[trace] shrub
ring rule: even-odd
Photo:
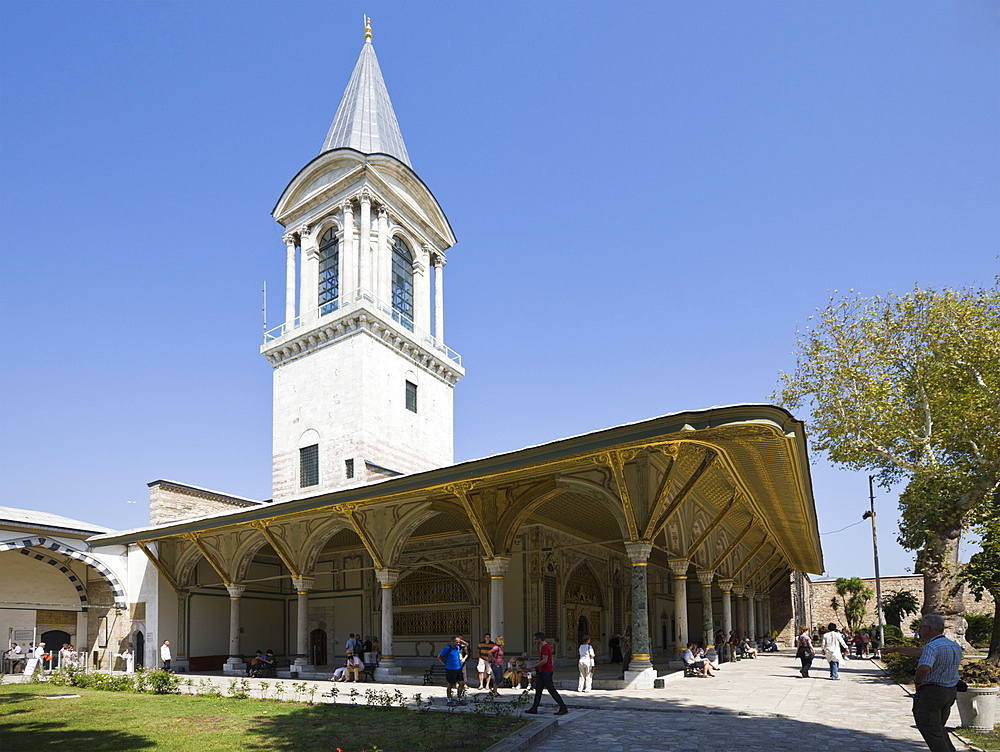
[[[180,680],[178,676],[170,671],[160,670],[152,670],[146,676],[146,681],[149,687],[148,692],[156,694],[173,694],[178,693],[179,689]]]
[[[900,683],[908,683],[912,682],[916,671],[918,657],[894,653],[885,653],[882,658],[882,662],[892,679]]]
[[[993,615],[987,614],[967,614],[966,619],[968,623],[968,628],[966,634],[966,639],[973,645],[977,647],[984,648],[989,646],[992,635],[994,620]]]
[[[973,686],[995,686],[1000,685],[1000,667],[978,659],[976,660],[964,660],[960,666],[959,673],[962,680]]]
[[[901,629],[892,625],[885,625],[884,630],[886,645],[898,647],[914,647],[920,645],[919,641],[912,637],[904,635]]]

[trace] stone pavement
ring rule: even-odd
[[[887,679],[881,669],[870,660],[853,660],[843,663],[838,681],[830,680],[826,661],[816,660],[809,680],[798,677],[798,662],[789,650],[725,665],[715,678],[691,678],[668,682],[664,690],[601,692],[586,695],[567,690],[563,695],[572,712],[559,720],[557,731],[530,748],[535,752],[681,752],[817,752],[829,750],[839,752],[924,752],[928,751],[912,722],[910,697],[904,689]],[[543,703],[542,711],[554,711],[556,706]],[[953,736],[956,749],[968,749]],[[953,722],[958,723],[957,709],[953,709]]]

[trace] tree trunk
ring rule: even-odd
[[[1000,666],[1000,592],[992,593],[994,600],[994,615],[993,626],[988,654],[985,660],[985,662]]]
[[[961,523],[955,523],[942,530],[932,545],[920,553],[920,566],[924,581],[924,601],[921,614],[938,614],[944,617],[946,636],[956,641],[965,649],[972,649],[965,637],[967,626],[964,616],[965,610],[963,598],[964,586],[958,588],[953,595],[959,568],[959,547],[961,532]]]

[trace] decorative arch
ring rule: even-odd
[[[603,609],[605,600],[600,582],[593,571],[588,562],[583,561],[577,566],[567,579],[564,591],[564,602],[595,606]]]
[[[63,564],[42,554],[27,550],[31,548],[45,548],[62,554],[81,562],[95,570],[105,579],[113,594],[116,608],[126,608],[127,604],[125,588],[111,570],[94,557],[43,537],[8,542],[0,544],[0,551],[19,550],[24,554],[54,566],[67,575],[80,595],[82,606],[87,607],[85,587],[79,581]]]
[[[452,634],[469,634],[471,630],[471,615],[472,601],[470,593],[462,577],[450,567],[437,562],[426,562],[408,570],[398,581],[393,590],[393,620],[394,632],[397,637],[422,637]]]

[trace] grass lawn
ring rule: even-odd
[[[92,752],[159,749],[175,751],[208,752],[236,750],[314,750],[354,752],[376,748],[388,752],[416,752],[420,750],[448,750],[456,752],[479,752],[529,722],[524,720],[478,716],[471,714],[376,708],[346,704],[319,705],[198,696],[134,694],[45,685],[0,685],[0,747],[6,752],[33,752],[47,749]],[[79,698],[45,700],[49,694],[80,694]]]
[[[959,735],[968,740],[975,746],[985,750],[1000,750],[1000,731],[995,727],[993,731],[983,731],[963,728],[958,730]]]

